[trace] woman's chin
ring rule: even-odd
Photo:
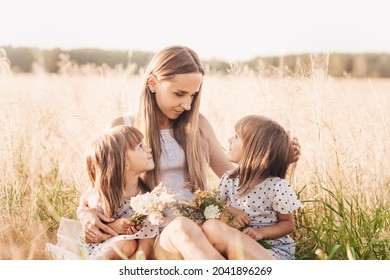
[[[182,115],[180,114],[173,114],[168,118],[173,121],[177,119]]]

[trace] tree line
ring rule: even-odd
[[[336,77],[348,76],[355,77],[373,77],[390,78],[390,54],[386,53],[340,53],[318,54],[299,54],[280,56],[256,57],[246,61],[229,62],[220,60],[203,60],[202,63],[208,71],[223,73],[229,73],[235,69],[244,69],[252,71],[271,74],[275,72],[292,75],[297,74],[301,75],[309,74],[316,70],[324,71],[329,75]],[[71,61],[79,65],[89,64],[100,65],[104,64],[113,68],[119,65],[125,68],[131,68],[132,73],[137,74],[140,70],[146,66],[153,54],[152,52],[136,51],[105,50],[94,48],[88,48],[67,50],[63,50],[59,48],[51,49],[43,49],[28,47],[24,47],[0,46],[0,48],[4,49],[11,65],[11,69],[13,73],[28,73],[33,71],[33,66],[36,63],[49,73],[58,73],[60,66],[60,58],[61,54],[66,54]]]

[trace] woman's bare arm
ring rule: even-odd
[[[227,171],[234,169],[234,165],[228,161],[227,157],[220,144],[210,123],[201,113],[199,118],[201,131],[202,130],[205,134],[208,142],[209,148],[210,167],[219,178]]]
[[[115,219],[110,219],[101,213],[100,213],[94,209],[90,209],[84,204],[79,207],[77,213],[79,219],[81,223],[84,233],[84,238],[86,242],[91,243],[101,242],[113,236],[118,235],[115,231],[102,222],[111,222]]]

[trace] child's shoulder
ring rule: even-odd
[[[268,188],[273,199],[272,199],[275,204],[275,210],[280,213],[285,214],[290,214],[292,210],[302,207],[302,205],[298,197],[288,180],[277,177],[271,178],[268,183],[270,184]]]
[[[227,171],[219,178],[218,183],[218,185],[225,184],[229,182],[232,182],[237,178],[233,176],[233,171]]]
[[[288,180],[280,178],[281,177],[269,177],[266,183],[269,186],[273,186],[279,188],[287,188],[291,187],[291,186]]]
[[[234,171],[236,170],[228,170],[230,171],[226,171],[222,176],[220,179],[223,180],[228,180],[235,179],[238,177],[234,175]]]

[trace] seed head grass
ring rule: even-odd
[[[227,139],[234,134],[234,123],[246,114],[259,114],[275,119],[297,137],[302,149],[302,154],[296,166],[287,178],[303,203],[303,207],[295,212],[295,231],[292,235],[297,244],[296,259],[352,259],[379,260],[390,259],[389,239],[390,213],[389,207],[390,173],[390,94],[390,80],[378,79],[336,79],[316,70],[316,76],[305,73],[290,75],[283,69],[254,73],[243,67],[233,66],[227,77],[208,72],[203,81],[201,113],[207,117],[212,125],[223,149],[228,147]],[[65,68],[56,75],[41,71],[31,74],[12,75],[0,73],[0,124],[1,128],[0,157],[0,259],[47,259],[44,248],[46,242],[56,242],[56,231],[61,217],[75,219],[77,206],[81,194],[88,186],[85,166],[84,151],[91,141],[104,131],[110,120],[125,113],[135,114],[142,75],[130,74],[126,69],[88,68],[77,67],[64,59]],[[212,187],[217,179],[210,170],[209,182]]]

